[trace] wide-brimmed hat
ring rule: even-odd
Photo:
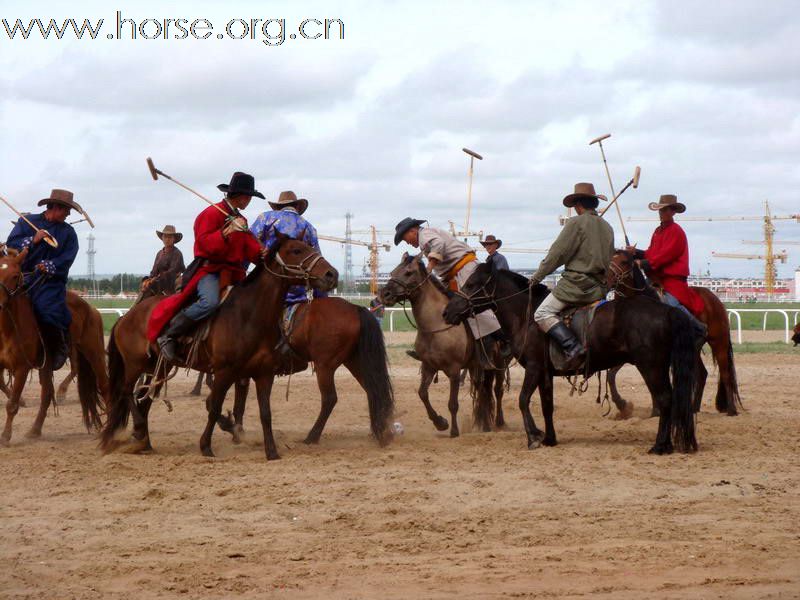
[[[230,197],[240,195],[256,196],[262,199],[266,198],[260,192],[255,189],[254,181],[254,177],[249,174],[241,172],[235,172],[232,176],[229,184],[220,184],[216,187],[221,191],[225,192]]]
[[[298,199],[296,195],[293,191],[284,191],[280,193],[277,201],[268,201],[269,205],[275,210],[280,210],[287,206],[294,206],[299,214],[303,214],[306,210],[308,206],[308,200],[303,198]]]
[[[182,233],[176,231],[176,228],[172,225],[165,225],[162,230],[156,230],[156,233],[159,239],[163,239],[163,235],[173,235],[175,239],[175,244],[181,241],[183,237]]]
[[[570,208],[574,207],[579,200],[592,200],[595,202],[583,203],[587,208],[595,208],[599,205],[599,200],[607,201],[607,197],[601,194],[596,194],[593,184],[584,182],[580,183],[576,183],[574,187],[574,192],[563,198],[563,206]]]
[[[425,220],[415,219],[410,217],[406,217],[397,224],[395,228],[394,244],[398,246],[404,235],[404,234],[414,227],[417,227],[426,222]]]
[[[653,202],[648,204],[649,210],[657,211],[662,208],[670,206],[674,208],[677,213],[684,213],[687,207],[682,203],[678,202],[676,195],[670,194],[660,195],[659,202]]]
[[[43,206],[51,203],[69,207],[84,215],[82,207],[78,203],[74,201],[74,196],[71,191],[60,189],[53,189],[51,192],[50,197],[42,199],[38,202],[38,206]]]
[[[497,238],[493,235],[487,235],[485,239],[479,243],[485,248],[489,245],[496,244],[498,249],[502,246],[502,240]]]

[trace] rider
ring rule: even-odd
[[[535,311],[534,318],[539,327],[559,344],[567,360],[568,368],[578,368],[585,353],[583,345],[568,326],[559,317],[560,313],[571,306],[582,306],[603,299],[607,293],[605,273],[614,253],[614,233],[610,225],[595,212],[600,198],[607,199],[595,193],[592,183],[576,183],[574,192],[563,199],[564,206],[575,209],[577,216],[568,220],[536,272],[531,278],[531,284],[537,284],[563,264],[564,270],[556,286]]]
[[[626,249],[637,257],[637,263],[648,275],[651,279],[663,289],[662,299],[664,303],[681,309],[689,316],[699,336],[705,338],[706,326],[698,320],[704,309],[703,299],[686,283],[689,272],[689,254],[687,237],[684,231],[674,220],[675,214],[686,212],[686,206],[678,201],[676,195],[661,195],[658,203],[649,203],[648,208],[659,213],[660,224],[654,231],[649,248],[643,251],[631,246]]]
[[[501,239],[497,239],[494,235],[488,235],[484,240],[479,243],[486,249],[488,255],[485,262],[490,265],[493,273],[499,270],[509,270],[509,266],[505,256],[497,252],[503,243]]]
[[[261,254],[261,246],[247,228],[247,220],[239,212],[248,206],[253,196],[264,198],[255,188],[253,176],[242,172],[234,172],[229,183],[217,185],[218,189],[226,194],[223,200],[203,210],[196,219],[194,225],[194,260],[185,273],[186,279],[182,291],[161,301],[153,311],[148,326],[148,337],[151,341],[156,337],[164,358],[171,362],[175,361],[177,349],[177,339],[191,330],[195,324],[213,313],[220,301],[220,290],[243,279],[246,273],[245,267],[248,262],[256,262]],[[178,312],[197,292],[197,299],[189,306]],[[169,320],[169,327],[159,336],[160,331]]]
[[[441,278],[451,291],[456,292],[461,288],[478,266],[477,258],[473,249],[444,230],[420,226],[427,221],[407,217],[397,224],[394,240],[395,246],[403,241],[421,250],[428,260],[427,269]],[[496,368],[491,363],[492,350],[495,343],[499,344],[503,358],[509,358],[511,351],[510,346],[494,313],[490,311],[484,311],[467,320],[475,339],[482,340],[481,346],[484,350],[478,352],[483,368]]]
[[[267,211],[259,215],[251,227],[251,231],[268,252],[277,240],[278,233],[294,239],[303,241],[313,248],[317,253],[321,253],[316,229],[302,216],[308,208],[308,200],[302,198],[298,199],[294,191],[283,191],[276,202],[269,202],[270,207],[274,210]],[[307,289],[302,285],[294,285],[289,287],[284,301],[287,307],[308,302]],[[327,292],[313,289],[313,298],[328,297]],[[287,355],[290,351],[289,344],[285,343],[280,346],[282,354]]]
[[[70,268],[77,254],[79,246],[77,236],[72,226],[65,222],[73,209],[83,214],[82,208],[74,201],[73,192],[54,188],[49,197],[39,201],[38,205],[47,207],[43,213],[27,215],[27,219],[40,230],[36,231],[20,217],[9,236],[7,245],[18,250],[29,249],[22,266],[25,275],[25,285],[33,306],[47,352],[52,358],[52,366],[54,370],[60,369],[69,355],[69,329],[72,317],[66,303],[66,286]],[[44,240],[48,236],[57,242],[57,247],[52,247]]]
[[[142,282],[142,291],[155,295],[162,293],[169,295],[175,292],[177,276],[183,271],[185,267],[182,253],[175,245],[182,240],[183,234],[177,231],[173,225],[165,225],[162,231],[157,230],[156,234],[163,243],[163,247],[157,254],[150,275]]]

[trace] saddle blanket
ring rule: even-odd
[[[595,302],[589,305],[578,307],[571,307],[559,314],[563,321],[573,332],[585,347],[589,328],[594,318],[597,309],[608,301],[604,299]],[[550,340],[549,345],[549,353],[551,361],[556,370],[563,371],[566,369],[566,361],[563,352],[558,344]]]

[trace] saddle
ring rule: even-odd
[[[307,370],[308,365],[308,361],[298,355],[292,348],[290,343],[291,335],[296,325],[298,310],[302,304],[297,303],[285,307],[279,324],[280,338],[276,348],[281,359],[276,374],[280,376],[283,375],[289,375]]]
[[[570,307],[558,315],[561,319],[573,332],[587,350],[587,356],[589,349],[587,345],[587,341],[589,329],[593,321],[597,308],[606,303],[606,300],[599,300],[589,305],[578,307]],[[563,353],[559,345],[552,340],[549,340],[549,355],[555,369],[559,371],[566,371],[566,361]],[[581,365],[581,369],[585,365]]]

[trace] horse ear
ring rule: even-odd
[[[10,247],[6,247],[6,252],[7,256],[11,257],[15,257],[20,253],[15,249]]]
[[[405,263],[408,262],[409,258],[409,254],[406,250],[403,255],[401,261],[401,263]]]

